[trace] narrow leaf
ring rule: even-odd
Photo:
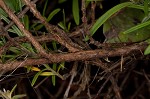
[[[58,8],[56,9],[50,13],[47,19],[48,23],[60,10],[62,9]]]
[[[56,9],[49,14],[48,18],[46,18],[47,23],[48,22],[62,9],[57,8],[59,9]],[[35,30],[37,30],[41,29],[41,28],[45,25],[41,24],[37,26],[36,25]]]
[[[79,25],[79,20],[80,22],[79,15],[79,5],[78,0],[73,0],[72,5],[72,9],[73,15],[76,25]]]
[[[146,17],[148,14],[148,6],[149,0],[145,0],[144,3],[144,10]]]
[[[17,86],[17,84],[11,89],[10,94],[12,94],[13,93]]]
[[[39,71],[34,77],[32,80],[31,85],[33,86],[37,80],[39,76],[42,72],[46,70],[47,69],[42,69],[44,70]]]
[[[142,23],[130,28],[122,33],[127,34],[139,29],[147,26],[150,25],[150,21],[148,21],[143,23]]]
[[[23,19],[25,28],[28,30],[29,30],[29,19],[28,15],[24,15]]]
[[[56,83],[56,76],[54,74],[52,77],[52,83],[54,87]],[[53,70],[57,71],[56,70],[57,64],[55,62],[53,65]]]
[[[45,2],[42,15],[45,16],[46,8],[47,8],[48,0],[45,1],[47,2]]]

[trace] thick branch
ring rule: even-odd
[[[82,51],[73,53],[61,54],[54,54],[51,58],[47,59],[42,58],[40,59],[27,59],[24,61],[16,61],[8,63],[2,64],[0,64],[0,71],[6,71],[13,70],[13,69],[29,65],[31,66],[34,65],[46,64],[51,63],[58,63],[64,61],[77,61],[88,60],[98,58],[112,57],[124,55],[124,56],[128,55],[132,53],[132,54],[136,54],[137,51],[143,51],[147,46],[147,44],[143,43],[139,43],[141,44],[136,44],[128,46],[122,47],[123,48],[107,49],[101,49],[103,50],[99,49],[95,50]]]

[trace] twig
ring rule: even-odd
[[[148,76],[145,72],[143,68],[142,72],[143,70],[143,74],[148,82],[149,84],[150,82],[150,80]]]
[[[67,80],[65,80],[61,83],[61,87],[60,85],[59,89],[55,95],[56,99],[58,99],[59,96],[63,93],[64,93],[64,89],[67,87],[65,86],[67,82]]]
[[[91,15],[92,25],[94,23],[95,19],[95,9],[96,5],[95,1],[92,1],[91,4]]]
[[[140,75],[144,76],[145,75],[141,72],[134,70],[133,71],[133,72],[139,75]],[[148,77],[150,77],[150,75],[147,74]]]
[[[135,98],[144,86],[145,85],[145,81],[142,82],[142,83],[134,93],[131,97],[130,99],[135,99]]]
[[[117,67],[120,66],[120,62],[118,62],[122,60],[118,60],[118,61],[114,63],[109,67],[111,68],[106,69],[99,74],[103,74],[105,72],[111,71]],[[129,57],[125,57],[123,63],[121,64],[123,64],[131,58]],[[121,56],[121,55],[120,54],[120,56]],[[130,62],[130,61],[129,60],[129,62]]]
[[[38,83],[34,88],[36,89],[50,77],[46,77]]]
[[[117,99],[122,99],[120,92],[120,90],[118,86],[116,81],[115,80],[113,76],[112,77],[111,75],[110,80],[113,86],[113,89],[116,95],[115,94],[116,98]]]
[[[88,65],[85,60],[85,64],[84,69],[82,72],[80,76],[81,82],[78,89],[73,95],[71,98],[77,98],[77,97],[81,92],[85,90],[86,86],[89,85],[90,77],[90,72],[89,74],[90,70],[90,66],[88,66]],[[80,81],[80,80],[79,79],[79,81]]]
[[[81,6],[82,14],[82,21],[84,25],[84,27],[87,26],[87,22],[86,13],[85,0],[82,0],[82,8]]]
[[[102,85],[98,91],[95,97],[93,98],[96,99],[97,98],[106,84],[110,79],[112,75],[113,74],[110,74]]]
[[[127,71],[129,72],[126,74],[124,75],[126,75],[122,82],[121,81],[120,90],[122,91],[124,86],[126,83],[131,73],[131,71]]]
[[[72,69],[70,73],[71,73],[71,78],[68,86],[66,90],[64,95],[64,99],[68,99],[67,98],[69,94],[69,91],[71,87],[73,80],[77,73],[76,69],[77,71],[77,65],[78,67],[77,62],[75,62]]]

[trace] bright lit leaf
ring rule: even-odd
[[[37,67],[31,67],[31,70],[34,71],[42,71]]]
[[[43,72],[39,75],[42,76],[49,76],[56,75],[54,73],[50,72]]]

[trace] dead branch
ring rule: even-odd
[[[60,53],[61,54],[54,54],[49,56],[49,59],[42,58],[38,59],[26,59],[26,62],[22,61],[16,61],[8,63],[2,64],[1,62],[0,66],[0,68],[1,66],[0,71],[7,71],[12,70],[18,67],[18,66],[21,67],[29,65],[31,66],[33,65],[37,65],[51,63],[58,63],[64,61],[68,61],[66,62],[73,61],[77,61],[88,60],[97,58],[112,57],[124,55],[124,56],[129,55],[134,53],[136,54],[138,50],[140,53],[140,49],[142,52],[147,46],[147,44],[145,43],[141,43],[139,44],[135,44],[128,46],[127,46],[120,48],[110,49],[112,50],[108,49],[101,49],[93,50],[81,51],[73,53],[68,53],[64,54]]]

